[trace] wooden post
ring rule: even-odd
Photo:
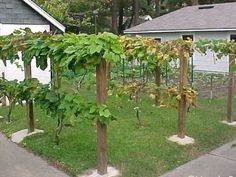
[[[159,88],[160,90],[161,80],[161,68],[159,64],[157,63],[155,70],[155,81],[157,88],[158,86],[157,92],[155,98],[155,104],[156,106],[160,106],[160,92]]]
[[[6,106],[7,103],[6,96],[3,96],[1,102],[2,102],[2,106]],[[5,74],[6,73],[2,72],[2,79],[5,79]]]
[[[97,124],[97,168],[98,174],[103,175],[107,173],[107,126],[98,121]],[[96,90],[97,104],[100,105],[105,103],[106,102],[107,94],[107,79],[106,75],[107,71],[106,62],[105,60],[102,60],[100,64],[96,66]]]
[[[143,70],[142,75],[142,79],[143,81],[142,82],[144,85],[145,81],[145,64],[142,64],[142,70]]]
[[[26,100],[27,117],[27,121],[28,133],[31,133],[35,131],[34,124],[33,106],[33,100]],[[32,78],[31,63],[31,62],[29,63],[24,63],[25,79],[29,79]]]
[[[168,67],[166,65],[165,72],[165,79],[166,83],[165,83],[167,87],[168,85]]]
[[[123,69],[122,67],[123,71],[122,79],[123,83],[123,87],[125,84],[125,60],[123,58],[122,63]]]
[[[228,93],[227,110],[227,121],[228,123],[232,123],[233,121],[233,106],[234,90],[234,76],[235,72],[232,69],[232,67],[235,63],[235,59],[231,54],[229,57],[229,74],[228,78],[229,76],[228,87]]]
[[[2,101],[2,106],[6,106],[7,104],[7,100],[6,96],[4,96],[1,101]],[[2,72],[2,78],[5,79],[5,72]],[[6,68],[7,64],[6,60],[3,60],[3,62]]]
[[[210,100],[214,99],[213,98],[213,74],[211,74],[210,82],[211,86],[210,89],[211,87],[210,96]]]
[[[53,87],[52,87],[55,91],[57,95],[57,96],[59,100],[61,96],[59,90],[61,87],[61,73],[60,69],[54,70],[54,66],[52,65],[53,70],[52,75],[53,73]],[[57,118],[57,126],[55,136],[56,144],[59,145],[60,141],[60,134],[63,128],[63,122],[64,116],[62,111],[60,111],[59,113],[58,111]]]
[[[111,75],[112,67],[111,63],[107,63],[107,79],[110,80],[111,79]]]
[[[178,104],[178,127],[177,134],[179,138],[184,138],[185,136],[185,132],[186,114],[187,108],[186,99],[184,94],[184,90],[183,88],[187,86],[187,79],[188,63],[188,59],[184,57],[184,52],[181,48],[179,57],[180,61],[180,79],[179,88],[179,92],[181,96],[181,99]]]

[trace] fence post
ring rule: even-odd
[[[107,173],[107,126],[98,121],[97,124],[97,168],[98,174],[103,175]],[[99,63],[96,67],[96,93],[97,103],[98,105],[105,104],[107,96],[107,79],[106,74],[107,72],[106,61],[103,59],[100,64]]]
[[[157,92],[155,98],[155,104],[156,106],[160,106],[160,92],[161,78],[161,68],[159,64],[157,63],[155,70],[155,81],[156,85],[158,88],[157,87]]]
[[[186,114],[187,108],[186,99],[184,93],[184,87],[188,86],[187,85],[187,81],[188,65],[188,59],[184,57],[184,50],[182,49],[181,48],[179,52],[180,66],[180,78],[179,89],[179,93],[181,96],[181,98],[178,104],[178,127],[177,134],[179,138],[184,138],[185,136],[185,132]]]
[[[34,125],[33,104],[33,100],[29,99],[31,100],[26,100],[27,117],[27,121],[28,133],[31,133],[35,131]],[[32,62],[28,63],[24,62],[24,63],[25,79],[28,80],[26,79],[30,79],[32,78],[31,63]]]
[[[213,74],[211,74],[210,83],[211,84],[210,89],[211,89],[210,92],[210,100],[214,99],[213,98]]]
[[[125,60],[123,58],[122,63],[122,73],[123,71],[122,75],[122,79],[123,83],[122,81],[124,87],[125,83]]]
[[[191,59],[191,85],[193,88],[194,76],[194,53],[192,52],[190,53]]]
[[[165,71],[165,83],[167,87],[168,85],[168,66],[166,66]]]
[[[233,106],[234,90],[234,70],[233,72],[232,67],[235,63],[235,59],[234,56],[230,55],[229,58],[229,74],[228,89],[228,93],[227,110],[227,121],[228,123],[232,123],[233,121]]]
[[[1,100],[2,104],[2,106],[6,106],[7,104],[6,96],[3,96]],[[2,79],[5,79],[5,74],[6,73],[2,72]]]
[[[2,101],[2,106],[6,106],[7,104],[7,100],[6,96],[4,96],[1,101]],[[2,78],[5,79],[5,72],[2,72]],[[3,62],[6,68],[7,64],[6,60],[3,60]]]

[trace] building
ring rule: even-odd
[[[0,36],[11,34],[14,30],[29,27],[33,32],[56,31],[60,33],[65,32],[65,27],[59,22],[42,9],[36,4],[30,0],[0,0]],[[24,73],[22,69],[18,68],[13,64],[7,63],[7,67],[4,66],[2,61],[0,67],[2,73],[4,73],[6,79],[11,80],[15,79],[22,80],[24,79]],[[50,67],[44,71],[40,70],[41,69],[36,68],[36,63],[33,59],[32,64],[32,76],[39,79],[43,83],[50,83]],[[23,63],[18,63],[21,65]]]
[[[168,14],[162,16],[154,19],[126,30],[125,29],[125,34],[136,35],[141,35],[145,37],[152,37],[158,40],[163,41],[173,40],[179,38],[191,38],[195,41],[198,41],[200,39],[223,39],[225,40],[236,39],[236,2],[231,3],[215,4],[208,5],[192,6],[185,7]],[[206,56],[203,56],[195,51],[194,55],[193,65],[195,66],[194,70],[199,70],[213,72],[228,72],[228,57],[225,57],[220,60],[215,61],[214,54],[208,52]]]

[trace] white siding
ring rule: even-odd
[[[228,72],[229,65],[228,62],[228,57],[224,57],[219,60],[216,60],[215,54],[211,52],[208,51],[206,56],[196,52],[194,54],[194,62],[195,70],[211,71],[220,72]],[[226,40],[228,37],[227,32],[196,32],[195,35],[195,39],[196,41],[200,39],[221,39]]]
[[[11,33],[15,30],[17,29],[29,27],[33,32],[39,32],[50,31],[50,26],[48,25],[8,25],[2,24],[4,25],[0,25],[0,35],[7,35]],[[5,73],[5,78],[8,80],[12,80],[16,79],[21,81],[22,80],[24,79],[24,73],[21,68],[17,68],[15,64],[11,64],[8,60],[7,65],[7,67],[5,67],[1,61],[0,65],[1,69],[2,70],[0,71]],[[44,84],[46,84],[50,82],[51,78],[50,71],[50,67],[49,67],[44,71],[43,71],[36,67],[36,62],[33,58],[32,63],[32,77],[35,78],[39,79],[40,82]],[[18,62],[23,68],[23,63],[19,60]]]
[[[197,52],[195,52],[194,55],[194,70],[198,70],[212,72],[228,72],[228,57],[223,57],[222,59],[218,60],[216,60],[213,53],[209,52],[207,52],[207,55],[203,55]],[[225,39],[223,40],[229,39],[229,33],[227,32],[188,32],[190,33],[184,32],[186,33],[158,33],[142,34],[142,36],[146,37],[161,38],[163,42],[165,41],[177,39],[182,37],[182,35],[192,35],[194,36],[194,40],[197,41],[200,39]]]
[[[143,37],[150,37],[157,38],[161,38],[162,42],[163,42],[176,39],[177,38],[181,37],[181,34],[179,33],[151,33],[149,34],[142,34]]]

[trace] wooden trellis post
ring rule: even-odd
[[[7,103],[6,99],[6,98],[7,97],[3,96],[1,102],[2,102],[2,106],[6,106],[6,101]],[[5,74],[6,73],[2,72],[2,79],[5,79]]]
[[[27,121],[28,133],[31,133],[35,131],[34,122],[33,107],[33,100],[29,99],[31,100],[26,100],[27,117]],[[31,63],[32,62],[28,63],[25,63],[24,61],[25,80],[26,79],[30,79],[32,78]]]
[[[2,103],[2,106],[6,106],[7,104],[7,100],[6,96],[3,96],[2,101],[1,99]],[[5,79],[5,72],[2,72],[2,78]],[[7,64],[6,60],[3,60],[4,65],[7,66]]]
[[[234,79],[235,75],[234,77],[235,72],[233,71],[232,67],[235,63],[235,57],[231,55],[229,57],[229,74],[228,89],[228,93],[227,110],[227,121],[228,123],[232,123],[233,121],[233,106],[234,90]]]
[[[187,106],[186,99],[184,93],[184,87],[188,86],[187,85],[187,81],[188,65],[188,59],[184,57],[184,50],[182,49],[180,49],[179,57],[180,61],[180,79],[179,88],[179,92],[181,96],[181,99],[178,104],[178,127],[177,134],[179,138],[185,138],[185,132],[186,116]]]
[[[61,96],[59,92],[59,91],[61,87],[61,73],[60,69],[55,70],[53,66],[53,72],[52,72],[54,84],[53,82],[53,88],[56,92],[56,93],[59,100]],[[63,120],[64,116],[62,111],[60,111],[59,113],[58,111],[57,120],[57,125],[55,137],[56,141],[56,143],[58,146],[60,142],[60,138],[59,137],[63,127]]]
[[[110,80],[111,78],[112,71],[112,67],[111,63],[107,63],[107,79]]]
[[[159,88],[160,90],[161,80],[161,68],[159,64],[157,63],[155,70],[155,81],[156,85],[158,88],[155,98],[155,104],[156,106],[160,106],[160,92]]]
[[[107,126],[98,121],[97,124],[97,168],[98,174],[103,175],[107,173]],[[99,63],[96,67],[96,91],[97,103],[98,105],[105,104],[107,96],[107,72],[106,61],[103,59],[100,64]]]

